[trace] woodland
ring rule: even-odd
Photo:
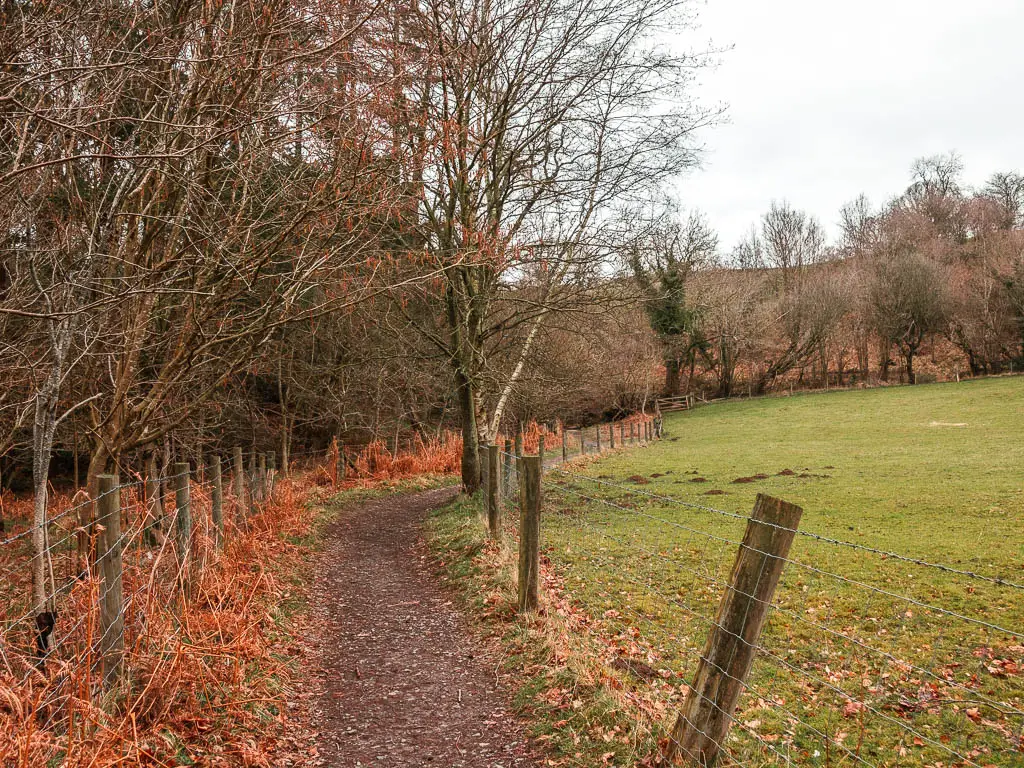
[[[912,162],[906,187],[877,205],[859,196],[837,213],[840,235],[830,239],[820,221],[780,199],[737,244],[723,244],[699,211],[672,200],[676,180],[699,169],[703,133],[722,118],[724,110],[695,100],[694,83],[718,52],[674,49],[664,42],[694,29],[697,4],[691,0],[442,0],[376,4],[336,0],[3,2],[0,13],[0,461],[4,487],[31,492],[43,523],[51,485],[82,486],[93,496],[101,473],[167,467],[236,445],[277,450],[283,467],[304,450],[431,437],[453,428],[461,441],[461,483],[472,493],[480,484],[480,448],[509,426],[534,420],[584,424],[652,409],[657,395],[695,392],[708,399],[791,389],[907,383],[1009,372],[1024,365],[1024,175],[999,169],[977,190],[963,183],[964,166],[956,152]]]

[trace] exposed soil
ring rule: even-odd
[[[420,526],[428,511],[449,501],[456,493],[451,488],[367,502],[343,512],[330,529],[315,593],[320,633],[318,661],[322,692],[317,714],[322,763],[333,768],[429,766],[440,768],[525,768],[537,765],[521,725],[512,716],[505,693],[496,683],[496,662],[476,643],[450,597],[444,593],[419,538]]]
[[[768,479],[768,475],[761,473],[759,473],[752,476],[745,477],[741,477],[737,478],[732,481],[735,484],[743,484]]]
[[[694,483],[702,483],[707,482],[707,479],[703,477],[697,476],[699,477],[694,477],[689,480],[689,482]]]
[[[709,495],[707,496],[716,495],[727,495],[726,491],[719,489],[709,489],[711,490],[705,491],[703,495]]]

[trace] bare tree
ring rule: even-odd
[[[407,102],[420,105],[423,130],[411,132],[409,144],[417,169],[412,175],[420,213],[420,243],[431,265],[442,270],[444,281],[434,298],[422,294],[420,304],[443,303],[443,328],[410,312],[408,318],[451,364],[463,434],[462,485],[472,493],[479,485],[478,443],[495,435],[512,391],[523,374],[539,332],[551,314],[570,307],[622,238],[616,207],[655,195],[659,183],[695,163],[692,132],[714,116],[689,101],[687,87],[704,58],[672,54],[654,42],[653,29],[690,21],[689,0],[555,0],[434,0],[424,8],[420,38],[427,42],[422,79]],[[500,370],[493,365],[495,344],[503,346],[508,367]],[[679,106],[664,110],[657,102],[670,98]]]
[[[983,195],[992,200],[999,206],[1001,227],[1006,230],[1024,228],[1024,175],[1016,172],[997,172],[990,177],[983,188]]]
[[[689,364],[691,377],[698,353],[705,343],[699,332],[699,322],[696,311],[687,299],[687,282],[692,272],[713,262],[719,241],[701,213],[692,210],[684,221],[676,209],[670,207],[631,250],[628,260],[630,268],[641,290],[648,319],[663,346],[665,370],[664,392],[669,395],[679,394],[682,367]]]
[[[948,277],[938,264],[898,243],[894,243],[874,260],[873,277],[869,291],[871,312],[875,330],[882,339],[897,346],[903,356],[908,383],[917,383],[913,365],[915,357],[923,342],[930,336],[943,330],[949,314]]]

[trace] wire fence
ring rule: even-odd
[[[695,764],[865,766],[1024,766],[1024,586],[1004,568],[951,564],[836,537],[646,490],[635,481],[591,476],[581,464],[549,462],[541,486],[544,508],[541,538],[553,565],[545,580],[550,591],[563,590],[577,615],[571,624],[630,692],[631,699],[662,739],[661,758]],[[502,451],[501,509],[505,536],[517,541],[522,483],[516,454]],[[777,550],[776,539],[792,541]]]

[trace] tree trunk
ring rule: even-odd
[[[916,384],[915,374],[913,368],[913,361],[915,353],[915,349],[912,347],[908,347],[905,352],[906,371],[907,375],[908,384]]]
[[[32,607],[37,627],[37,649],[41,658],[49,651],[49,638],[53,628],[54,619],[48,597],[47,585],[47,567],[50,561],[48,530],[48,479],[53,443],[57,422],[57,411],[62,365],[55,365],[35,397],[35,408],[33,430],[33,482],[34,502],[32,540],[33,555],[31,572],[32,578]]]
[[[461,465],[461,473],[463,489],[467,494],[473,494],[479,489],[481,481],[478,436],[476,420],[476,404],[471,383],[463,373],[456,371],[456,393],[462,424],[462,431],[463,443]]]
[[[678,395],[680,389],[681,369],[681,361],[676,357],[665,360],[666,371],[665,386],[664,388],[666,396],[674,396]]]

